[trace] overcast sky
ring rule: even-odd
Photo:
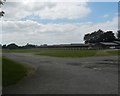
[[[87,0],[83,2],[28,2],[31,0],[24,0],[20,2],[8,2],[3,6],[3,10],[4,10],[6,14],[5,15],[2,19],[2,34],[2,44],[6,44],[15,43],[19,45],[24,45],[27,43],[35,44],[39,45],[43,44],[47,44],[76,43],[80,43],[84,42],[83,40],[84,34],[89,33],[90,33],[99,29],[101,29],[105,31],[110,30],[116,32],[118,28],[117,29],[118,23],[118,3],[116,2],[86,2]]]

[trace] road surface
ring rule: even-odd
[[[43,56],[37,56],[33,55],[30,53],[3,53],[3,56],[5,56],[15,61],[20,62],[24,64],[32,66],[35,70],[34,72],[23,80],[21,80],[18,84],[3,88],[3,94],[117,94],[118,92],[118,57],[116,56],[95,57],[77,58],[62,58]]]

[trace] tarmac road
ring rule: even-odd
[[[5,56],[15,61],[32,66],[35,70],[34,74],[32,74],[23,80],[18,83],[18,84],[3,88],[3,94],[117,94],[118,92],[118,58],[117,56],[101,57],[97,57],[77,58],[62,58],[43,56],[35,56],[30,53],[3,53],[3,56]]]

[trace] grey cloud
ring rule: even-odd
[[[88,15],[91,11],[89,7],[85,5],[87,5],[87,3],[74,3],[66,2],[68,3],[58,2],[29,2],[24,4],[25,1],[22,2],[10,2],[6,3],[6,5],[2,8],[4,9],[6,13],[5,18],[7,20],[17,20],[33,14],[35,15],[39,15],[41,18],[48,19],[59,19],[64,18],[71,19],[82,18]]]
[[[24,44],[25,44],[25,42],[35,43],[39,44],[46,43],[50,44],[57,43],[64,43],[79,42],[83,42],[83,38],[84,34],[92,32],[99,29],[99,28],[105,31],[109,30],[113,30],[113,31],[117,30],[118,24],[117,26],[118,19],[116,16],[113,20],[106,22],[98,23],[94,24],[88,23],[89,24],[84,23],[79,25],[69,24],[61,25],[63,24],[45,24],[47,25],[36,23],[38,22],[30,21],[8,21],[4,22],[3,30],[4,34],[2,34],[4,43],[12,42],[13,41],[17,43]]]

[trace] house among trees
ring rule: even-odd
[[[105,32],[100,29],[97,31],[95,31],[91,33],[85,34],[84,38],[85,44],[89,44],[91,49],[100,49],[109,48],[116,49],[114,48],[120,49],[120,32],[118,29],[117,37],[115,37],[113,32],[111,31],[109,31]]]
[[[98,42],[100,43],[96,44],[97,47],[101,48],[110,49],[108,48],[113,49],[119,48],[120,45],[116,43],[112,42]]]
[[[55,48],[68,49],[88,49],[89,48],[89,44],[85,44],[81,43],[77,44],[73,43],[74,44],[66,44],[54,45],[49,45],[45,48]]]

